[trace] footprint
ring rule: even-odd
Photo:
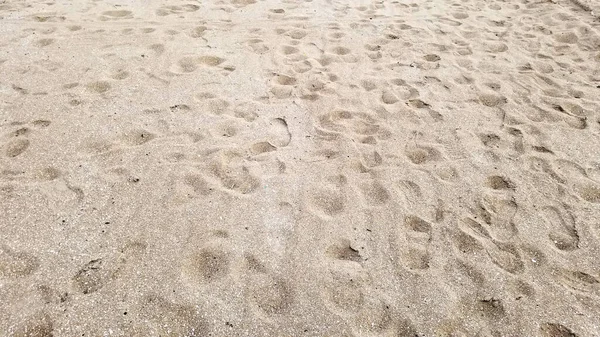
[[[288,145],[291,141],[291,134],[289,131],[288,125],[284,118],[274,118],[269,121],[267,139],[269,143],[277,147],[284,147]]]
[[[221,153],[219,158],[211,163],[208,170],[221,181],[222,186],[229,190],[242,194],[248,194],[257,190],[260,185],[260,180],[250,172],[250,170],[238,160],[240,155],[233,153]],[[232,161],[236,160],[235,165]]]
[[[82,266],[79,270],[72,278],[72,282],[75,289],[83,294],[88,295],[98,291],[115,279],[120,278],[124,273],[132,272],[131,267],[135,265],[146,251],[147,246],[146,243],[134,241],[126,244],[120,248],[116,254],[105,258],[94,259]]]
[[[257,155],[264,153],[275,151],[276,151],[277,148],[268,142],[259,142],[252,145],[251,144],[250,150],[252,154]]]
[[[255,0],[231,0],[231,4],[242,7],[249,5],[254,4],[258,1]]]
[[[225,62],[225,59],[216,56],[212,56],[211,55],[207,56],[201,56],[197,59],[200,64],[212,67],[215,67]]]
[[[512,274],[517,274],[523,272],[524,268],[524,264],[522,259],[517,249],[514,245],[509,243],[504,243],[496,242],[486,248],[488,255],[493,263],[500,268]]]
[[[500,96],[496,94],[483,94],[479,95],[479,101],[485,106],[490,107],[494,107],[503,105],[507,102],[507,98],[503,96]]]
[[[156,138],[156,135],[145,130],[141,129],[135,129],[128,132],[121,137],[122,141],[126,144],[130,146],[137,146],[142,145]]]
[[[464,284],[464,280],[470,280],[473,285],[477,287],[482,287],[486,279],[484,274],[478,270],[480,269],[460,259],[457,259],[453,267],[453,271],[456,273],[456,278],[460,284]]]
[[[211,283],[222,279],[229,275],[230,269],[230,259],[227,253],[221,250],[212,248],[204,248],[190,257],[183,266],[183,273],[188,276],[191,281],[195,283]]]
[[[504,52],[508,50],[508,46],[505,44],[501,42],[491,42],[485,44],[485,48],[486,52],[493,53],[499,53]]]
[[[340,192],[332,188],[320,187],[316,188],[309,192],[307,197],[308,201],[309,207],[313,209],[318,213],[327,216],[334,216],[340,214],[344,211],[346,202],[344,195]]]
[[[25,277],[34,273],[39,267],[40,263],[38,258],[30,254],[23,251],[15,251],[4,245],[0,245],[0,277],[17,278]]]
[[[600,187],[595,185],[589,184],[578,188],[578,193],[582,199],[591,203],[596,203],[596,204],[600,203]]]
[[[24,152],[26,151],[30,144],[29,140],[21,138],[17,139],[15,139],[8,142],[5,147],[5,152],[7,156],[12,158],[16,157],[20,155]]]
[[[201,101],[201,107],[202,109],[215,115],[221,115],[226,113],[229,109],[230,104],[227,100],[220,98],[216,97],[212,98],[201,99],[202,94],[198,94],[200,95],[196,95],[196,98]]]
[[[535,267],[540,267],[546,265],[548,260],[546,256],[542,251],[531,245],[521,244],[520,249],[522,253],[524,261],[529,265]]]
[[[491,298],[484,299],[480,299],[476,301],[473,307],[479,315],[489,320],[496,321],[503,319],[507,315],[504,303],[501,299]]]
[[[252,102],[244,102],[239,104],[234,107],[233,112],[235,117],[244,119],[245,121],[250,122],[254,121],[258,118],[258,114],[256,112],[258,109],[258,105]]]
[[[84,294],[90,294],[96,292],[106,284],[113,276],[113,271],[103,266],[103,259],[96,259],[89,262],[81,268],[73,278],[74,285],[77,290]]]
[[[338,132],[348,131],[356,135],[356,141],[365,136],[375,136],[377,135],[383,139],[386,132],[386,130],[376,123],[377,121],[374,117],[367,113],[355,112],[344,110],[334,110],[319,117],[319,122],[321,127],[327,130]]]
[[[270,93],[272,93],[275,98],[282,99],[288,98],[292,96],[293,91],[293,87],[287,86],[276,85],[272,85],[270,89]]]
[[[292,39],[296,39],[296,40],[304,38],[307,34],[307,32],[303,30],[298,29],[294,29],[287,33],[286,35],[290,36]]]
[[[458,251],[469,256],[478,254],[484,251],[484,246],[476,238],[460,229],[456,230],[448,233],[448,236]]]
[[[251,300],[261,312],[269,316],[285,314],[289,312],[293,304],[295,296],[292,285],[282,278],[263,275],[263,276],[253,278],[253,283],[251,286],[252,291],[251,295]]]
[[[422,146],[409,146],[405,151],[406,155],[411,162],[418,165],[427,163],[427,162],[440,160],[442,154],[436,149],[432,147]]]
[[[414,215],[405,216],[404,223],[404,231],[406,231],[406,245],[408,246],[403,248],[403,256],[402,260],[410,270],[424,270],[430,268],[430,242],[432,238],[432,227],[430,223]]]
[[[323,297],[327,306],[330,307],[330,310],[335,313],[340,313],[343,315],[352,315],[358,313],[363,307],[365,303],[365,294],[363,288],[364,281],[358,272],[352,269],[341,271],[331,270],[328,280],[323,293]]]
[[[199,10],[200,6],[192,4],[184,4],[186,5],[178,6],[173,6],[175,5],[167,6],[163,6],[155,11],[156,15],[159,16],[167,16],[173,14],[182,14],[186,12],[194,12],[198,10]]]
[[[194,193],[200,195],[205,196],[210,194],[214,191],[209,185],[202,175],[198,174],[188,174],[183,177],[183,182],[192,189]]]
[[[360,185],[360,189],[364,198],[368,204],[378,206],[376,205],[381,205],[386,203],[390,198],[390,193],[381,183],[376,181],[371,181],[373,182],[364,183]]]
[[[542,213],[548,227],[549,232],[548,237],[559,250],[566,251],[571,251],[579,248],[579,237],[576,228],[574,219],[570,212],[566,211],[563,214],[557,207],[547,206],[542,209]]]
[[[122,80],[127,78],[131,75],[127,71],[120,69],[115,73],[110,76],[112,78],[116,80]]]
[[[256,256],[252,254],[246,253],[244,256],[245,261],[245,265],[249,271],[253,272],[254,273],[266,274],[267,273],[267,269],[266,267]]]
[[[10,134],[11,136],[18,137],[22,136],[27,135],[31,132],[31,129],[27,127],[23,127],[16,130]]]
[[[395,324],[393,336],[403,337],[420,336],[420,335],[414,326],[413,322],[409,319],[407,318],[402,319],[402,318],[397,320]]]
[[[394,315],[389,304],[385,303],[383,300],[371,297],[367,297],[365,303],[362,307],[362,309],[357,315],[354,329],[358,335],[363,335],[365,329],[380,336],[383,335],[387,335],[387,331],[394,329]]]
[[[47,314],[43,313],[39,313],[26,319],[25,322],[18,325],[12,334],[9,335],[12,337],[51,337],[55,336],[54,327],[54,322],[51,317]]]
[[[352,247],[350,240],[342,240],[338,243],[330,246],[327,250],[327,254],[330,258],[346,261],[350,261],[359,262],[364,261],[360,254],[359,250]]]
[[[281,47],[280,50],[283,55],[291,55],[296,54],[300,52],[298,48],[291,46],[287,46],[285,45]]]
[[[496,240],[507,241],[514,237],[519,232],[513,221],[518,209],[518,205],[512,200],[508,200],[491,196],[486,196],[480,200],[477,204],[473,214],[474,219],[483,224],[491,237]]]
[[[142,297],[139,303],[140,320],[132,327],[131,335],[138,335],[149,336],[153,335],[164,336],[193,336],[198,337],[211,335],[208,322],[204,319],[203,315],[198,311],[197,306],[189,304],[181,304],[175,303],[157,294],[149,294]]]
[[[291,86],[296,84],[297,82],[297,80],[293,77],[285,75],[279,74],[274,77],[275,82],[278,84],[286,86]]]
[[[366,91],[368,92],[376,89],[377,88],[377,84],[374,82],[370,80],[362,80],[360,83],[361,87]]]
[[[381,97],[382,102],[386,104],[394,104],[398,102],[400,100],[391,92],[392,91],[384,90]]]
[[[268,46],[267,46],[263,43],[264,41],[260,39],[251,39],[246,42],[246,44],[249,48],[251,50],[255,53],[261,55],[266,53],[270,50]]]
[[[436,62],[441,60],[441,59],[438,55],[434,54],[428,54],[422,57],[429,62]]]
[[[45,47],[50,45],[54,43],[55,41],[55,39],[47,38],[43,38],[45,39],[40,39],[36,41],[36,45],[40,47]]]
[[[201,65],[212,67],[216,67],[225,62],[225,59],[216,56],[212,56],[192,56],[184,57],[178,60],[177,64],[179,72],[184,73],[189,73],[193,72]]]
[[[186,73],[190,73],[195,71],[198,67],[198,63],[196,59],[192,57],[185,57],[179,60],[178,60],[177,64],[179,68],[180,72]]]
[[[95,81],[97,82],[87,83],[86,88],[90,91],[97,93],[104,93],[110,90],[112,86],[111,85],[108,81]]]
[[[198,26],[194,28],[189,32],[189,35],[194,38],[199,38],[203,36],[207,29],[207,27],[205,26]]]
[[[39,128],[45,128],[51,125],[51,121],[47,120],[34,120],[32,123],[33,126]]]
[[[541,337],[576,337],[578,336],[569,329],[561,324],[545,322],[545,323],[540,324],[539,328],[539,332]]]
[[[578,292],[590,296],[596,297],[600,296],[600,280],[594,276],[581,271],[577,271],[561,268],[557,268],[553,271],[552,275],[557,282],[570,290]]]
[[[127,10],[110,10],[112,11],[108,11],[102,12],[103,19],[119,19],[132,18],[132,12]]]
[[[522,258],[514,244],[495,241],[486,228],[478,222],[469,218],[465,218],[460,223],[461,229],[455,233],[453,238],[457,247],[460,250],[466,253],[473,254],[477,253],[483,248],[493,264],[506,271],[512,274],[516,274],[521,273],[524,269],[524,263]]]
[[[333,54],[340,55],[340,56],[347,55],[351,53],[351,50],[348,48],[339,46],[331,49],[331,51]]]
[[[376,167],[382,164],[383,160],[381,156],[378,151],[372,150],[374,151],[370,151],[361,153],[361,160],[363,164],[367,167],[372,168],[372,167]],[[363,143],[372,145],[376,144],[376,140],[373,136],[369,136],[360,141]]]
[[[152,44],[148,46],[148,49],[152,50],[156,55],[160,55],[165,51],[165,47],[164,44]],[[150,73],[147,73],[150,77],[158,80],[166,84],[169,82],[165,80]]]
[[[569,44],[573,44],[577,43],[578,39],[578,37],[575,33],[571,32],[558,32],[553,35],[554,38],[557,42]]]
[[[490,188],[491,188],[495,190],[514,190],[515,186],[514,185],[511,181],[504,177],[496,175],[492,176],[487,177],[486,185]]]
[[[69,292],[62,292],[52,288],[52,287],[45,285],[40,285],[36,288],[42,300],[46,304],[54,304],[59,305],[66,302],[69,298]]]

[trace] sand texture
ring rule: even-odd
[[[375,1],[228,0],[222,1],[111,0],[49,1],[0,0],[0,336],[353,336],[600,337],[600,23],[592,9],[570,1],[429,0]]]

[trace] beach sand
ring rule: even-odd
[[[494,0],[332,1],[229,0],[225,1],[3,0],[0,7],[0,336],[489,336],[600,337],[600,23],[595,2]]]

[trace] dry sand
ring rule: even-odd
[[[0,12],[0,336],[540,336],[545,337],[600,336],[600,24],[592,7],[565,1],[420,1],[157,1],[42,1],[2,0]]]

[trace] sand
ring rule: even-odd
[[[291,1],[253,0],[201,1],[35,1],[3,0],[0,11],[0,336],[539,336],[543,337],[600,336],[600,24],[596,2],[467,0],[363,1]]]

